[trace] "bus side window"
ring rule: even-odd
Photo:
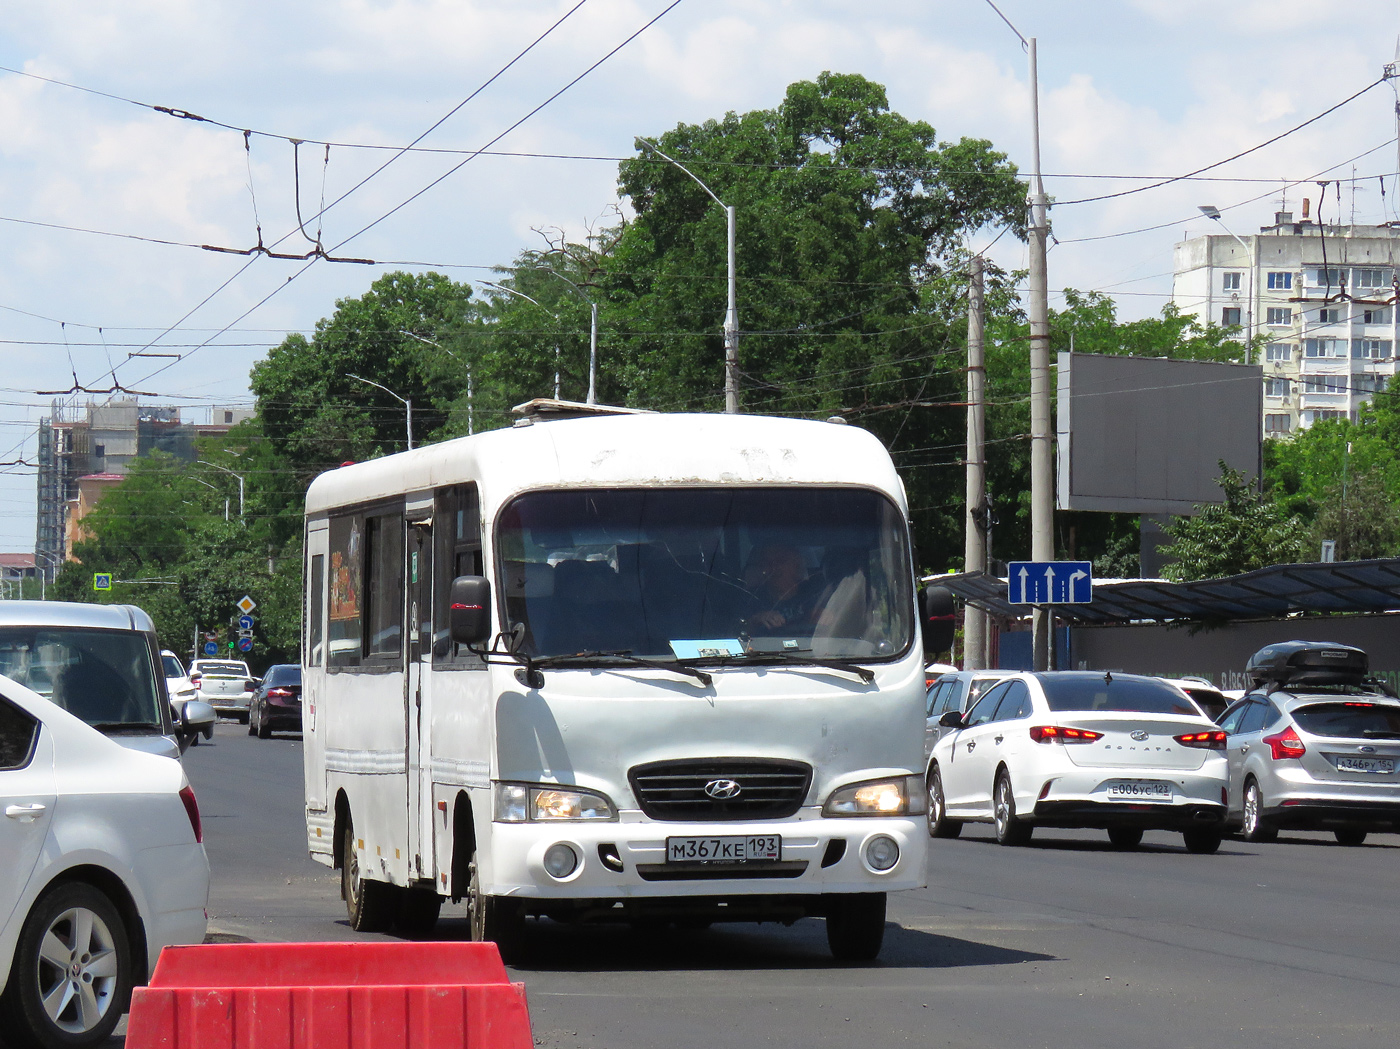
[[[323,646],[323,617],[325,577],[324,555],[316,554],[311,559],[307,597],[307,612],[306,616],[307,630],[304,646],[306,665],[310,667],[318,667],[322,666]]]
[[[363,518],[358,513],[329,518],[328,622],[327,666],[334,669],[359,666],[361,645],[362,580],[364,562],[363,543]]]
[[[402,653],[404,606],[404,525],[401,510],[389,514],[366,516],[365,537],[368,557],[365,585],[364,645],[363,656],[372,659],[396,658]]]
[[[441,490],[437,493],[433,529],[433,665],[483,670],[485,664],[470,652],[450,641],[447,630],[449,589],[453,578],[464,575],[485,575],[478,490],[475,484],[464,484]]]

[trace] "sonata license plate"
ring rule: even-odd
[[[1390,774],[1394,772],[1394,759],[1337,755],[1334,759],[1338,770],[1368,773]]]
[[[689,837],[667,837],[667,862],[678,863],[713,862],[718,863],[771,862],[781,861],[782,838],[776,835],[759,836]]]
[[[1125,780],[1109,782],[1106,791],[1109,798],[1116,800],[1155,801],[1171,801],[1173,797],[1173,787],[1171,783],[1162,781]]]

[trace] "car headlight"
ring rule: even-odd
[[[616,819],[616,814],[610,802],[602,794],[578,789],[498,783],[495,788],[495,821],[504,822]]]
[[[899,777],[851,785],[832,792],[823,809],[823,816],[888,816],[921,814],[924,810],[923,780],[919,777]]]

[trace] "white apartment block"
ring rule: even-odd
[[[1369,225],[1321,225],[1307,220],[1307,201],[1302,222],[1294,222],[1290,212],[1277,212],[1274,224],[1240,240],[1227,233],[1209,234],[1175,245],[1173,300],[1181,312],[1218,325],[1240,325],[1244,331],[1268,336],[1259,364],[1264,365],[1263,430],[1265,436],[1284,436],[1325,418],[1355,418],[1357,409],[1396,374],[1397,296],[1400,291],[1400,229]]]

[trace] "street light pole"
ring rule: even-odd
[[[206,465],[226,473],[233,477],[238,481],[239,491],[239,504],[240,522],[244,521],[245,495],[245,478],[231,470],[214,463],[202,460],[197,460],[199,464]],[[227,519],[227,508],[226,510],[226,521]]]
[[[403,397],[379,383],[346,372],[348,377],[380,389],[405,405],[406,415],[407,449],[413,450],[412,413],[411,399]]]
[[[1201,213],[1214,221],[1245,250],[1248,269],[1247,283],[1245,364],[1250,365],[1253,334],[1252,308],[1254,303],[1255,270],[1254,253],[1248,244],[1225,225],[1219,209],[1212,205],[1197,206]]]
[[[474,434],[474,387],[472,367],[470,361],[465,360],[449,349],[436,341],[400,328],[399,333],[420,342],[441,350],[464,364],[466,368],[467,386],[467,409],[468,435]]]
[[[638,137],[634,140],[637,148],[652,152],[681,170],[700,186],[725,211],[727,227],[727,306],[724,326],[725,360],[724,381],[726,414],[737,414],[739,410],[737,357],[738,359],[738,329],[736,273],[736,224],[735,207],[726,204],[696,175],[649,140]]]

